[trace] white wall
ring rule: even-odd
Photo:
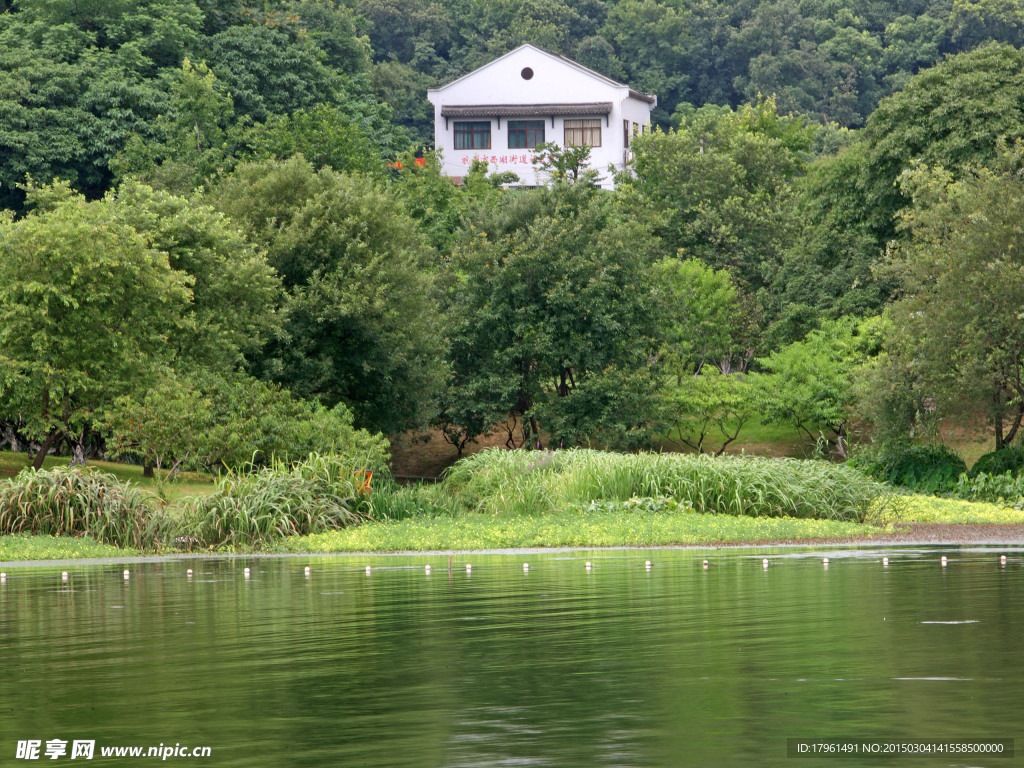
[[[622,119],[643,125],[649,122],[651,105],[644,101],[630,97],[628,88],[594,76],[531,46],[525,46],[442,88],[428,91],[428,97],[435,106],[435,145],[443,156],[443,171],[450,176],[466,176],[475,156],[488,160],[491,172],[513,171],[526,186],[544,183],[544,175],[537,173],[531,163],[533,152],[528,149],[508,149],[508,117],[491,117],[491,147],[487,150],[455,150],[454,145],[454,118],[441,118],[442,106],[571,104],[576,103],[612,103],[612,112],[607,115],[592,115],[601,120],[602,146],[592,148],[590,165],[605,177],[601,186],[612,187],[611,178],[607,171],[610,163],[621,169],[624,157]],[[564,144],[564,116],[555,115],[554,124],[549,116],[515,117],[510,119],[544,119],[546,140]],[[524,79],[521,73],[526,66],[533,70],[532,79]],[[487,117],[465,117],[458,121],[484,121]]]

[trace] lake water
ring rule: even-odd
[[[15,759],[19,741],[40,740],[40,764],[69,764],[72,740],[95,740],[94,765],[124,765],[132,759],[101,757],[101,746],[210,746],[210,758],[169,758],[167,763],[218,766],[344,766],[373,768],[503,766],[620,766],[627,767],[835,765],[837,759],[787,758],[787,739],[915,740],[1018,739],[1024,722],[1024,552],[1018,549],[767,549],[618,551],[458,556],[449,575],[447,556],[248,558],[35,566],[8,564],[0,595],[0,765],[34,764]],[[924,758],[838,760],[838,764],[1009,766],[1024,758],[934,755]],[[52,739],[68,741],[68,755],[49,761],[42,750]]]

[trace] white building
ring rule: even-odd
[[[428,90],[428,98],[435,107],[435,145],[443,156],[443,170],[450,177],[465,177],[474,159],[487,160],[492,172],[513,171],[525,186],[545,184],[546,176],[532,165],[533,148],[545,141],[564,146],[591,145],[591,167],[602,173],[602,186],[609,188],[613,185],[608,170],[609,164],[621,170],[627,159],[632,136],[647,129],[657,97],[638,92],[566,58],[527,44],[440,88]]]

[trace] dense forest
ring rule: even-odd
[[[17,449],[123,456],[156,468],[231,466],[260,455],[281,458],[431,428],[458,448],[497,428],[512,446],[606,445],[720,452],[753,419],[791,423],[824,453],[845,458],[853,423],[887,445],[934,439],[942,418],[986,419],[997,450],[1013,445],[1024,414],[1022,236],[1024,79],[1024,7],[999,0],[848,2],[821,0],[451,0],[280,0],[252,6],[229,0],[0,0],[0,416],[4,445]],[[460,187],[439,175],[426,90],[526,42],[543,46],[659,97],[655,130],[635,141],[634,167],[607,193],[589,184],[600,171],[565,173],[580,157],[552,154],[551,184],[536,190],[508,190],[480,164]]]

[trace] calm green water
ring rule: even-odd
[[[129,765],[129,758],[100,758],[100,745],[211,746],[209,759],[170,758],[167,763],[227,766],[465,767],[474,766],[836,766],[837,761],[786,758],[786,738],[1015,738],[1024,755],[1024,652],[1024,552],[1017,550],[888,550],[771,550],[612,552],[456,557],[453,572],[441,556],[193,560],[133,564],[126,582],[122,565],[9,566],[0,594],[0,765],[66,764],[70,757],[32,763],[14,759],[18,740],[96,740],[95,765]],[[1024,762],[1016,758],[934,758],[837,762],[841,764],[1009,766]]]

